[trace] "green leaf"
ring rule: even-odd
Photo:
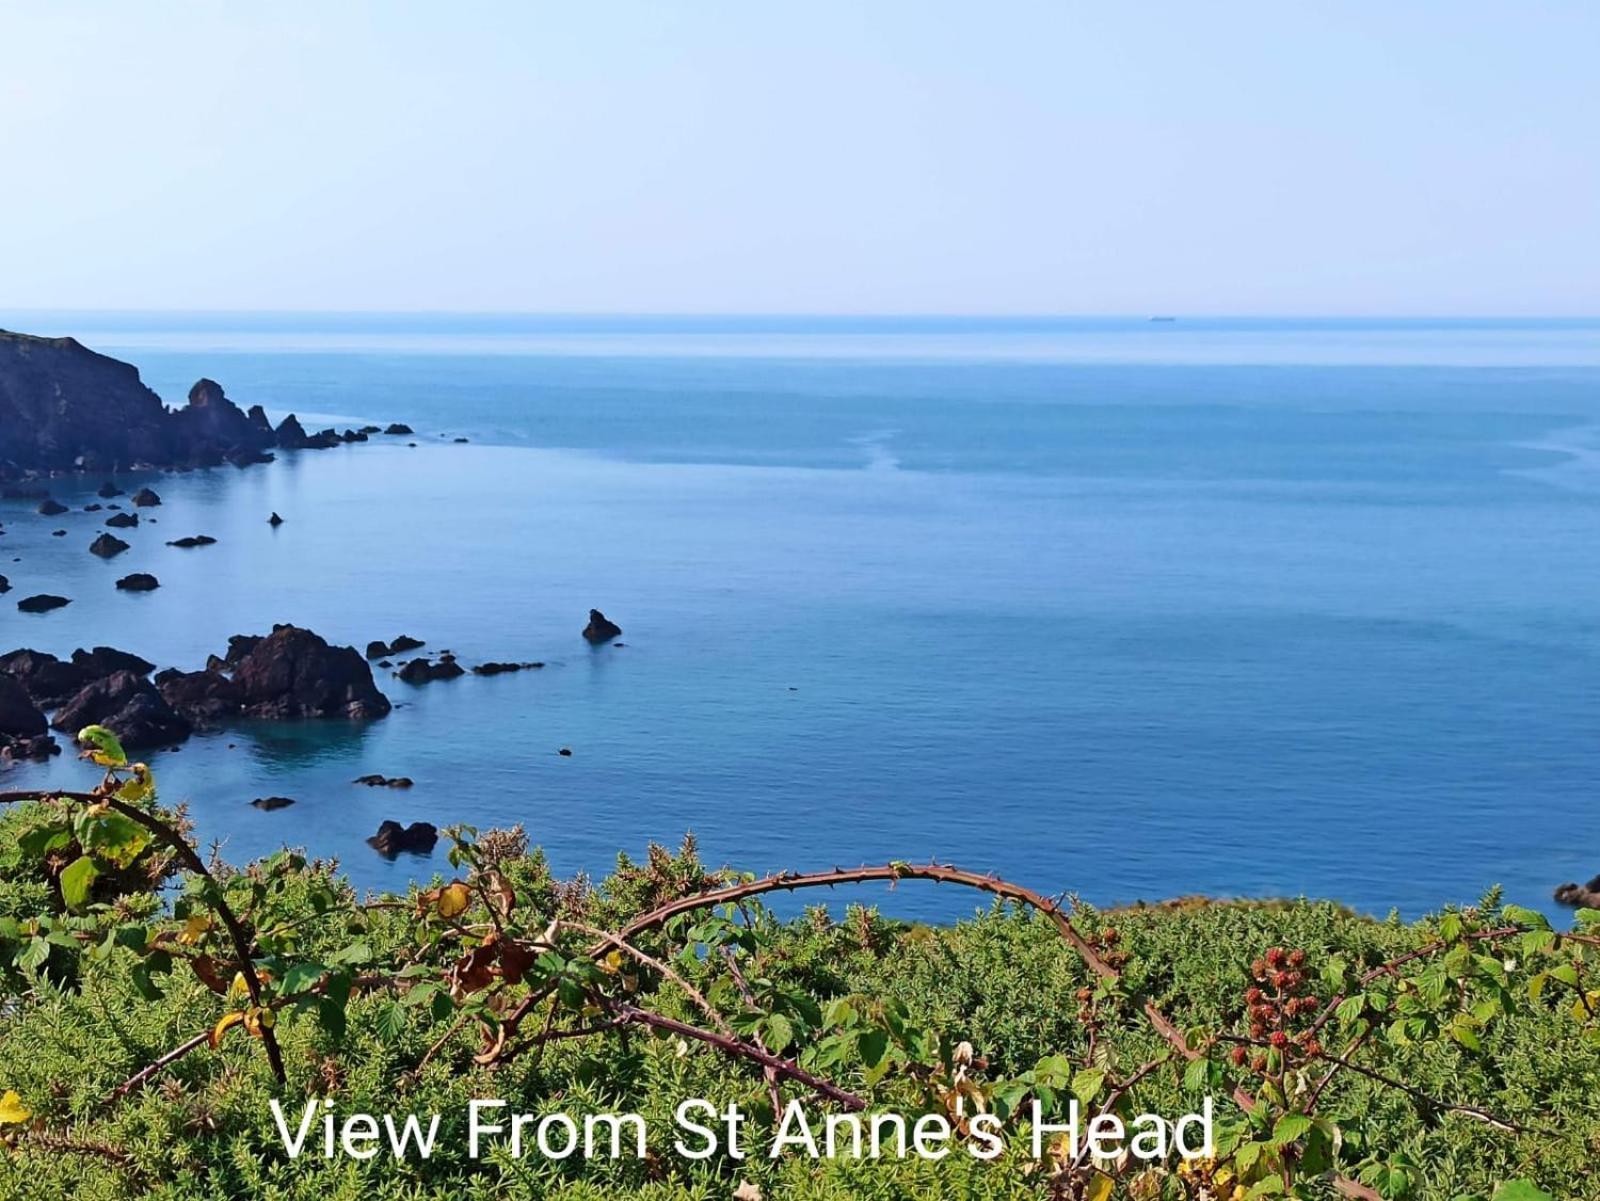
[[[342,1038],[345,1032],[347,1023],[343,1005],[329,997],[321,997],[316,1004],[317,1021],[327,1033],[337,1039]]]
[[[1201,1058],[1190,1062],[1184,1071],[1183,1082],[1184,1088],[1189,1091],[1199,1091],[1205,1088],[1209,1082],[1210,1076],[1210,1065],[1208,1060]]]
[[[1274,1127],[1272,1141],[1280,1147],[1296,1141],[1304,1136],[1313,1128],[1314,1122],[1310,1115],[1295,1113],[1280,1116]]]
[[[884,1061],[888,1045],[888,1033],[881,1029],[864,1030],[858,1037],[857,1042],[858,1050],[864,1062],[869,1069],[875,1068]]]
[[[1542,913],[1525,907],[1513,905],[1506,905],[1503,910],[1503,915],[1508,922],[1536,930],[1547,930],[1551,928],[1548,920]]]
[[[68,908],[74,910],[82,909],[88,902],[90,889],[94,880],[99,876],[100,872],[94,861],[87,856],[82,856],[76,860],[63,871],[60,878],[60,884],[63,898]]]
[[[1498,1188],[1493,1196],[1493,1201],[1555,1201],[1552,1195],[1540,1189],[1531,1181],[1524,1179],[1505,1183]]]
[[[119,813],[107,812],[87,818],[79,823],[78,836],[84,851],[121,868],[130,865],[151,842],[150,832],[139,823]]]
[[[53,851],[62,849],[71,844],[71,832],[63,825],[46,825],[29,830],[18,839],[18,848],[30,858],[41,858]]]
[[[769,1050],[776,1054],[786,1049],[794,1040],[793,1026],[789,1019],[782,1014],[774,1013],[767,1018],[765,1039]]]
[[[279,985],[279,992],[287,996],[302,992],[314,986],[324,974],[326,969],[323,965],[315,963],[298,963],[283,972]]]
[[[1095,1100],[1104,1084],[1106,1076],[1105,1070],[1087,1068],[1077,1072],[1072,1078],[1071,1091],[1081,1105],[1088,1106]]]
[[[94,724],[80,730],[77,737],[78,742],[94,749],[103,757],[95,760],[105,766],[124,767],[127,762],[126,754],[117,736],[110,730],[102,725]]]
[[[406,1011],[401,1005],[393,1001],[389,1001],[378,1010],[376,1025],[378,1034],[389,1042],[396,1042],[403,1034],[407,1021]]]

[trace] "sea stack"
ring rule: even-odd
[[[597,609],[590,609],[589,622],[583,631],[583,637],[592,644],[599,645],[610,641],[622,635],[623,630]]]

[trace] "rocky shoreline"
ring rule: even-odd
[[[103,473],[137,470],[188,470],[232,464],[241,467],[273,460],[275,451],[320,449],[367,440],[373,435],[406,436],[414,432],[405,423],[309,433],[292,413],[274,427],[259,403],[243,411],[212,379],[197,380],[182,408],[169,408],[141,379],[137,367],[86,348],[73,337],[49,338],[0,330],[0,481],[28,481],[60,474]]]

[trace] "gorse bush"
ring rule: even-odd
[[[85,793],[0,795],[0,1197],[89,1200],[219,1198],[913,1198],[1206,1199],[1275,1196],[1502,1200],[1590,1197],[1600,1156],[1600,976],[1589,914],[1569,933],[1496,897],[1413,924],[1369,921],[1328,904],[1190,904],[1103,913],[946,865],[904,863],[761,878],[705,867],[691,844],[627,859],[602,883],[557,880],[519,831],[451,830],[450,877],[402,895],[363,900],[332,867],[287,850],[241,868],[201,859],[180,815],[160,809],[149,770],[128,760],[110,733],[93,726],[81,736],[104,778]],[[866,881],[972,888],[990,907],[949,928],[906,925],[859,906],[779,919],[762,898]],[[1059,1133],[1034,1140],[1032,1124],[1119,1118],[1200,1110],[1210,1097],[1215,1117],[1211,1154],[1187,1158],[1176,1144],[1105,1157]],[[430,1155],[324,1156],[322,1120],[361,1113],[440,1116]],[[948,1132],[946,1155],[811,1156],[796,1138],[795,1101],[818,1133],[831,1115],[845,1139],[852,1121]],[[531,1148],[538,1117],[637,1114],[651,1134],[644,1154],[551,1157]],[[675,1154],[675,1112],[687,1097],[746,1114],[745,1158]],[[470,1153],[471,1099],[504,1098],[503,1133]],[[299,1155],[287,1152],[279,1124],[307,1132]],[[514,1154],[510,1114],[533,1115]]]

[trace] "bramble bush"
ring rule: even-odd
[[[693,844],[620,861],[605,882],[559,881],[519,831],[449,830],[451,876],[402,896],[359,897],[333,866],[287,850],[240,868],[200,857],[182,814],[160,808],[149,769],[129,762],[111,732],[92,726],[79,737],[103,778],[87,792],[0,795],[0,1196],[32,1199],[355,1198],[868,1198],[1237,1199],[1269,1196],[1502,1201],[1590,1197],[1600,1150],[1600,913],[1582,913],[1570,932],[1492,895],[1416,923],[1374,922],[1325,903],[1191,903],[1104,913],[948,865],[901,863],[759,878],[703,865]],[[660,1131],[686,1096],[739,1105],[760,1133],[750,1158],[691,1161],[654,1146],[644,1158],[513,1158],[502,1144],[471,1160],[462,1128],[472,1097],[506,1098],[515,1113],[638,1113]],[[942,1115],[960,1142],[983,1114],[1003,1120],[1007,1143],[998,1158],[766,1159],[761,1145],[796,1098],[813,1111]],[[1211,1159],[1097,1159],[1056,1139],[1036,1161],[1025,1128],[1034,1103],[1057,1123],[1075,1098],[1087,1124],[1096,1114],[1185,1113],[1215,1097],[1218,1141]],[[277,1097],[294,1127],[309,1096],[348,1112],[442,1113],[440,1141],[430,1159],[347,1159],[285,1154],[268,1106]],[[905,924],[858,906],[779,919],[762,898],[874,881],[970,888],[991,902],[969,920],[939,929]]]

